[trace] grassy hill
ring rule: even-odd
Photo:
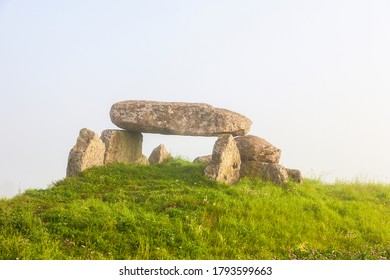
[[[318,181],[306,180],[302,186],[292,183],[279,187],[256,179],[242,179],[237,185],[229,186],[217,183],[202,176],[203,165],[190,163],[179,159],[173,159],[162,165],[156,166],[140,166],[116,164],[91,169],[74,178],[67,178],[44,190],[30,190],[12,199],[0,199],[0,259],[390,259],[390,187],[378,185],[342,184],[326,185]]]

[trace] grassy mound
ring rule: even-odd
[[[173,159],[162,165],[154,166],[142,166],[115,164],[91,169],[74,178],[67,178],[44,190],[30,190],[12,199],[0,200],[0,259],[390,259],[390,186],[359,184],[326,185],[318,181],[306,180],[302,186],[292,183],[279,187],[256,179],[242,179],[237,185],[227,186],[202,177],[203,165],[190,163],[179,159]]]

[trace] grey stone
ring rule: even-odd
[[[140,132],[130,132],[123,130],[108,129],[103,131],[101,135],[101,139],[105,144],[106,148],[104,164],[117,162],[128,163],[137,163],[142,156],[142,145],[143,137]]]
[[[201,103],[164,102],[148,101],[124,101],[113,104],[110,112],[110,116],[113,123],[119,127],[130,131],[165,134],[172,135],[207,136],[218,136],[222,134],[231,134],[234,136],[247,134],[252,123],[249,119],[242,115],[225,109],[215,108],[210,105]]]
[[[203,163],[208,164],[210,163],[212,159],[212,155],[208,155],[206,156],[202,156],[198,157],[193,160],[193,163]]]
[[[134,164],[143,165],[149,165],[149,161],[147,156],[143,154],[142,155],[142,156],[135,161]]]
[[[239,180],[240,176],[240,171],[241,161],[239,151],[236,145],[236,143],[232,135],[221,135],[218,139],[214,145],[213,150],[211,162],[207,165],[204,171],[205,176],[209,178],[223,183],[230,184],[234,184]]]
[[[154,149],[149,157],[149,160],[148,160],[150,164],[160,164],[166,160],[167,159],[171,157],[170,153],[168,152],[163,144],[160,144],[159,146]]]
[[[257,161],[269,163],[278,163],[280,159],[281,150],[277,148],[270,143],[264,139],[253,135],[245,135],[247,136],[237,137],[235,139],[238,148],[240,152],[242,162],[243,161]]]
[[[285,168],[288,174],[289,180],[297,183],[302,184],[303,182],[303,178],[300,170],[294,169]]]
[[[75,146],[71,150],[68,157],[68,162],[66,176],[71,177],[78,175],[82,171],[89,168],[96,166],[102,166],[104,163],[105,145],[98,135],[94,132],[86,128],[81,129]]]
[[[241,169],[241,177],[257,177],[262,179],[266,181],[270,181],[276,184],[282,184],[288,182],[288,174],[286,169],[281,165],[272,163],[268,163],[257,161],[248,161],[246,162],[242,162]]]

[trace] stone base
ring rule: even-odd
[[[85,128],[81,129],[75,146],[71,150],[68,157],[68,162],[66,174],[67,177],[72,177],[78,175],[82,171],[89,168],[96,166],[102,166],[104,163],[105,146],[103,142],[98,135],[94,132]]]
[[[126,163],[133,163],[138,162],[142,155],[142,147],[143,135],[138,132],[130,132],[123,130],[108,129],[102,132],[101,138],[105,145],[106,149],[105,153],[104,164],[111,163],[119,162]]]
[[[164,162],[167,159],[171,157],[170,153],[168,152],[163,144],[161,144],[153,150],[148,160],[150,164],[160,164]]]
[[[204,171],[205,176],[209,178],[223,183],[230,184],[234,184],[239,180],[240,176],[240,169],[241,163],[240,154],[236,145],[236,143],[232,135],[224,135],[219,137],[214,146],[213,151],[211,162],[207,165]]]

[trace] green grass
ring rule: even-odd
[[[116,164],[91,169],[74,178],[66,178],[43,190],[30,190],[12,199],[0,199],[0,259],[246,259],[390,259],[390,186],[352,183],[346,184],[327,185],[315,180],[306,179],[303,185],[291,183],[279,187],[256,179],[242,179],[238,184],[231,186],[217,183],[202,176],[203,165],[190,163],[179,159],[173,159],[162,165],[154,166],[143,166]]]

